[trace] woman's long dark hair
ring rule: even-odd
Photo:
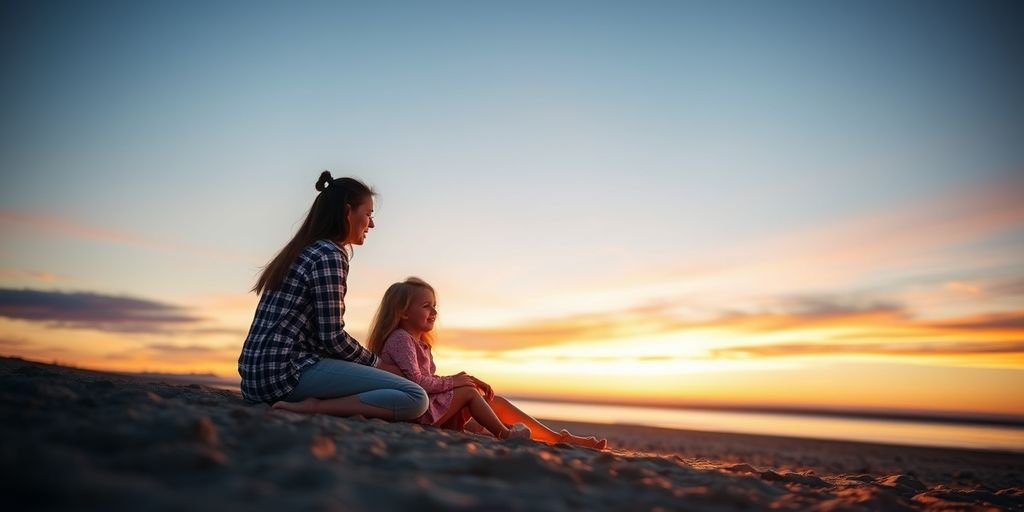
[[[341,242],[349,235],[348,212],[358,207],[375,194],[373,190],[358,180],[346,177],[333,179],[329,171],[323,171],[316,183],[315,188],[319,192],[302,225],[290,241],[264,269],[252,290],[258,294],[266,290],[273,290],[279,288],[293,263],[304,249],[317,240],[326,239]]]

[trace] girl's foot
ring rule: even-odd
[[[607,448],[607,439],[598,439],[593,436],[583,437],[575,435],[564,429],[559,432],[560,437],[559,442],[586,447],[595,449],[602,450]]]
[[[502,439],[530,439],[532,434],[531,430],[523,423],[515,423],[509,427],[508,432]]]
[[[276,409],[305,414],[315,414],[317,411],[317,406],[320,400],[316,398],[308,398],[298,402],[294,402],[280,401],[276,402],[272,405],[272,409]]]

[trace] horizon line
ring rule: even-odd
[[[504,395],[512,399],[557,403],[566,403],[607,406],[644,407],[672,410],[701,410],[722,412],[774,414],[896,421],[911,421],[927,423],[981,425],[1023,428],[1024,424],[1024,415],[993,412],[941,411],[921,409],[896,410],[889,408],[866,408],[835,406],[794,406],[739,403],[707,403],[636,398],[632,400],[619,398],[565,397],[513,393]],[[71,365],[67,363],[40,361],[17,356],[0,355],[1,359],[18,359],[46,365],[117,375],[151,381],[166,379],[179,383],[206,385],[239,392],[240,379],[226,378],[211,372],[197,373],[178,373],[145,371],[137,372],[103,370]]]

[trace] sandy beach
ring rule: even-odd
[[[1,489],[14,510],[433,510],[1024,510],[1024,457],[1012,453],[899,446],[673,430],[643,427],[550,422],[552,426],[607,437],[612,449],[604,451],[526,441],[499,441],[489,437],[372,419],[298,415],[244,402],[238,393],[203,386],[152,382],[113,374],[0,358],[0,413],[3,417]]]

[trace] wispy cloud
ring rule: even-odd
[[[1019,245],[994,242],[1024,233],[1024,179],[1012,179],[818,224],[796,231],[740,241],[736,245],[712,247],[695,259],[683,260],[678,267],[659,267],[607,281],[596,280],[585,288],[545,298],[543,305],[556,312],[561,304],[596,304],[605,310],[494,326],[442,330],[441,340],[467,349],[510,350],[614,338],[628,339],[646,335],[668,335],[700,329],[713,329],[738,339],[819,336],[824,329],[837,337],[849,335],[849,342],[916,342],[970,337],[980,341],[1024,337],[1024,313],[1009,311],[1024,306],[1024,279],[1007,270],[1018,267],[1024,256]]]
[[[219,349],[212,347],[200,345],[183,345],[161,344],[151,344],[146,346],[147,350],[164,353],[175,354],[201,354],[206,355],[218,352]]]
[[[1019,311],[1011,312],[981,315],[944,321],[931,322],[927,325],[938,329],[984,331],[993,331],[1024,330],[1024,312]]]
[[[628,275],[595,279],[575,296],[558,297],[565,300],[586,300],[588,295],[604,297],[607,302],[640,302],[654,296],[696,294],[722,303],[739,300],[748,295],[772,295],[826,291],[835,292],[852,287],[860,289],[892,285],[894,276],[905,282],[930,276],[964,292],[976,290],[981,298],[1010,294],[1021,295],[1021,278],[978,277],[990,271],[1002,273],[1024,261],[1024,250],[1018,245],[985,243],[1024,233],[1024,179],[1010,179],[978,187],[836,219],[826,220],[801,228],[719,243],[680,257],[677,263],[650,267]]]
[[[73,292],[69,293],[23,289],[0,289],[0,316],[15,319],[42,322],[54,327],[81,328],[112,332],[130,332],[153,333],[175,332],[181,328],[191,326],[203,320],[187,312],[181,307],[143,299],[113,296],[84,292]]]
[[[972,263],[961,254],[951,254],[947,251],[1009,232],[1019,232],[1024,226],[1024,204],[1019,199],[1024,193],[1024,179],[1010,179],[915,202],[904,203],[890,208],[812,227],[806,230],[792,232],[771,242],[768,247],[781,255],[820,267],[841,265],[872,270],[930,261],[938,257],[953,257],[961,263]],[[808,252],[794,250],[801,248]]]
[[[20,269],[7,267],[5,268],[0,268],[0,279],[7,280],[19,280],[46,283],[52,283],[60,281],[67,281],[71,279],[49,272]]]
[[[251,257],[226,251],[197,246],[181,242],[173,242],[145,237],[137,234],[79,222],[51,215],[46,215],[24,210],[0,209],[0,224],[29,229],[34,232],[40,232],[54,235],[140,247],[157,251],[183,253],[206,258],[213,258],[250,264],[260,264]]]
[[[775,332],[812,327],[900,322],[906,319],[908,314],[904,307],[894,303],[879,301],[844,301],[839,298],[820,296],[801,297],[777,299],[757,306],[753,311],[747,312],[727,311],[708,321],[691,323],[690,327],[716,327],[751,332]]]
[[[676,305],[669,302],[656,302],[628,309],[610,312],[594,312],[549,319],[544,319],[507,326],[445,329],[442,334],[445,343],[464,348],[484,350],[506,350],[571,343],[596,339],[627,338],[642,335],[654,335],[710,328],[762,333],[820,326],[902,322],[909,316],[901,305],[879,301],[861,301],[823,296],[806,296],[771,300],[754,306],[748,311],[725,310],[716,312],[704,318],[681,316]]]
[[[195,362],[218,361],[233,361],[237,358],[241,345],[241,341],[236,345],[223,345],[215,346],[196,344],[178,345],[166,343],[149,344],[137,351],[136,356],[144,356],[151,360],[155,358],[164,361],[191,361]]]
[[[544,359],[586,364],[637,363],[660,363],[681,368],[743,360],[770,359],[780,362],[789,357],[851,357],[888,358],[937,365],[1019,368],[1024,365],[1024,311],[1003,312],[946,318],[918,318],[903,303],[860,296],[816,295],[761,299],[742,310],[717,310],[700,319],[680,313],[680,308],[668,302],[653,303],[640,307],[603,314],[590,313],[491,328],[443,329],[440,342],[474,357],[501,360],[526,355],[535,356],[536,349],[550,348]],[[601,344],[601,353],[593,353],[587,342],[617,340],[632,348],[609,354],[606,342]],[[779,337],[817,341],[780,342]],[[579,348],[558,349],[558,345],[579,344]],[[674,338],[687,343],[687,349],[673,344]]]
[[[202,336],[209,335],[224,335],[235,336],[242,340],[248,334],[248,330],[243,328],[217,327],[196,327],[194,328],[189,328],[183,331],[182,334]]]
[[[1007,297],[1024,297],[1024,277],[1017,277],[1017,278],[993,280],[988,280],[982,284],[982,292],[988,296],[996,298]]]
[[[949,281],[944,284],[944,289],[948,291],[975,296],[979,295],[982,289],[978,284],[969,282],[959,281]]]
[[[0,350],[15,349],[20,349],[29,346],[30,344],[28,340],[21,338],[0,338]]]
[[[52,343],[40,343],[31,341],[25,338],[13,338],[5,337],[0,339],[0,355],[32,358],[52,361],[57,356],[63,357],[72,352],[66,347],[62,347]]]
[[[215,368],[224,368],[228,371],[221,370],[217,372],[226,375],[232,375],[234,364],[239,354],[240,342],[236,345],[207,345],[194,343],[181,345],[170,343],[152,343],[109,352],[102,355],[103,360],[124,363],[131,363],[144,368],[186,368],[190,367]]]
[[[785,357],[815,355],[834,355],[847,354],[927,357],[1005,354],[1024,354],[1024,341],[1014,340],[994,342],[962,341],[878,343],[809,343],[805,342],[758,345],[735,346],[711,350],[712,356],[725,358],[742,357]]]

